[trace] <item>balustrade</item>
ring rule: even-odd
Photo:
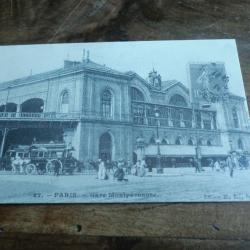
[[[52,112],[40,113],[22,112],[0,112],[0,120],[43,120],[64,120],[79,119],[80,117],[79,113],[60,113]]]
[[[57,120],[72,120],[87,119],[98,120],[107,121],[111,121],[130,122],[131,120],[131,116],[127,114],[117,114],[110,116],[104,116],[99,112],[85,112],[81,114],[79,113],[67,113],[47,112],[41,113],[19,112],[0,112],[0,120],[30,120],[28,121],[37,120],[52,120],[50,121]],[[144,118],[139,118],[143,120],[143,122],[138,120],[133,123],[144,124]]]
[[[137,103],[133,103],[132,108],[132,114],[118,114],[116,113],[109,116],[104,116],[99,112],[83,112],[82,114],[78,113],[66,113],[48,112],[40,113],[18,112],[0,112],[0,120],[27,120],[31,121],[50,120],[57,120],[61,121],[87,119],[97,120],[104,121],[110,121],[131,122],[136,125],[157,126],[157,121],[159,121],[159,126],[164,127],[191,128],[196,128],[200,129],[213,130],[217,129],[216,124],[216,112],[210,111],[210,116],[206,116],[206,118],[207,119],[202,119],[202,110],[193,110],[189,108],[184,108],[169,106],[160,106],[159,110],[160,116],[156,119],[154,112],[156,105],[148,104]],[[209,120],[207,117],[212,117]]]

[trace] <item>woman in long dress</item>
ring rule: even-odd
[[[106,178],[106,170],[104,162],[100,159],[99,158],[99,162],[98,175],[98,179],[103,180],[107,179]]]
[[[137,174],[139,177],[144,177],[146,173],[146,172],[145,168],[146,164],[144,160],[140,161],[138,161]]]

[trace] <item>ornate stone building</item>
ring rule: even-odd
[[[164,81],[155,69],[149,73],[148,78],[144,79],[136,73],[131,71],[123,73],[93,62],[87,57],[80,62],[65,60],[63,68],[6,82],[0,84],[0,125],[3,132],[2,145],[2,151],[12,144],[31,144],[35,137],[37,141],[63,141],[68,145],[72,145],[75,149],[74,153],[75,157],[82,161],[100,158],[112,160],[125,159],[134,160],[146,157],[150,166],[154,166],[156,155],[160,154],[163,166],[187,165],[191,157],[195,156],[199,146],[202,159],[205,163],[208,158],[219,157],[225,157],[231,150],[242,151],[250,151],[250,133],[248,115],[246,110],[244,98],[228,93],[227,98],[219,101],[210,102],[197,99],[184,84],[176,80]],[[193,73],[190,82],[195,81]]]

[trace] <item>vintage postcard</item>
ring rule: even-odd
[[[0,132],[0,203],[93,203],[174,202],[245,201],[250,201],[250,120],[237,51],[236,42],[232,40],[191,40],[189,41],[160,41],[59,44],[10,46],[0,46]]]

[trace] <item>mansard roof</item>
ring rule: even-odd
[[[53,78],[60,77],[60,76],[82,71],[86,69],[100,72],[105,73],[109,73],[115,75],[122,76],[126,76],[126,74],[110,68],[104,65],[98,64],[90,60],[85,60],[82,62],[64,61],[66,62],[64,67],[54,70],[49,71],[42,73],[32,75],[0,83],[0,88],[2,89],[10,87],[14,87],[20,85],[22,85],[28,83],[42,81],[47,80]]]

